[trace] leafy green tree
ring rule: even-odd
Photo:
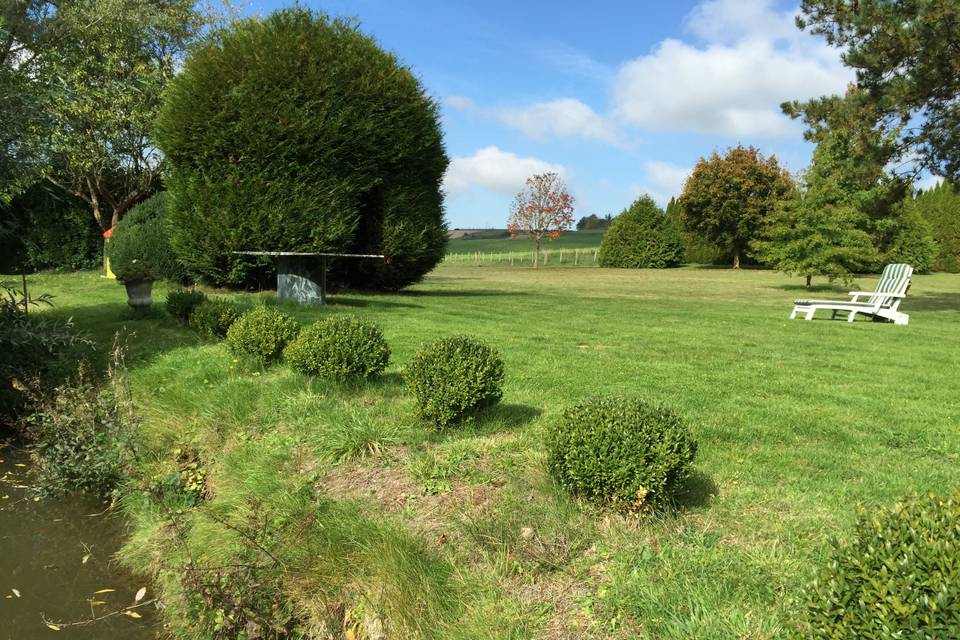
[[[933,266],[934,270],[953,272],[960,272],[960,190],[952,183],[944,181],[936,186],[918,194],[907,201],[907,206],[919,213],[927,222],[938,245],[938,251]]]
[[[732,253],[733,268],[738,268],[750,245],[780,201],[786,198],[795,187],[788,172],[780,167],[775,156],[765,157],[754,147],[737,146],[729,149],[724,157],[714,151],[709,158],[701,158],[686,182],[679,201],[685,228]]]
[[[897,133],[897,144],[891,148],[891,159],[919,158],[918,166],[955,180],[960,178],[960,52],[957,44],[960,40],[960,4],[954,0],[803,0],[797,23],[800,28],[825,36],[828,43],[843,50],[842,61],[857,72],[856,93],[844,99],[863,102],[876,111],[874,124]],[[820,120],[823,99],[803,103],[784,104],[787,114]]]
[[[398,289],[419,279],[443,258],[447,237],[440,184],[448,163],[440,129],[438,107],[413,73],[352,23],[299,8],[276,12],[264,19],[245,19],[195,52],[171,84],[156,126],[156,139],[172,168],[167,183],[173,201],[169,221],[173,246],[192,275],[218,285],[245,286],[272,270],[271,263],[232,254],[236,251],[251,250],[384,254],[387,260],[344,260],[336,263],[330,279],[353,287]]]
[[[733,257],[713,244],[685,228],[679,202],[676,197],[671,197],[665,210],[665,215],[679,236],[683,244],[683,258],[684,262],[695,264],[728,264]]]
[[[157,190],[164,163],[149,134],[161,102],[161,94],[190,46],[197,40],[208,18],[199,13],[193,0],[12,0],[4,14],[6,42],[20,43],[9,47],[3,82],[17,82],[30,97],[30,109],[39,106],[43,117],[30,119],[18,129],[0,121],[0,136],[21,135],[10,165],[31,165],[46,179],[86,202],[98,224],[104,230],[116,224],[128,209]]]
[[[643,195],[616,217],[604,237],[599,250],[598,260],[601,267],[626,268],[662,268],[678,266],[683,261],[683,245],[678,232],[666,216],[649,195]]]
[[[607,229],[610,225],[612,221],[612,217],[608,214],[607,216],[601,218],[595,214],[589,214],[591,215],[582,217],[577,221],[576,226],[577,231],[592,230],[598,230]]]
[[[31,184],[36,178],[39,168],[37,159],[25,142],[30,139],[31,133],[43,122],[45,113],[42,105],[43,87],[31,74],[31,66],[43,37],[52,7],[46,0],[5,0],[0,6],[0,205],[9,204],[13,197]]]
[[[794,197],[781,203],[769,220],[762,238],[753,243],[754,252],[763,262],[792,275],[805,276],[807,288],[815,275],[848,281],[851,275],[873,266],[879,258],[872,235],[867,231],[869,219],[861,210],[862,203],[872,197],[868,192],[849,189],[843,182],[843,173],[838,164],[835,145],[821,144],[815,151],[813,164],[806,173],[802,188],[797,190]]]

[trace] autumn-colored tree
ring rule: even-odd
[[[741,260],[766,220],[780,202],[793,192],[794,184],[788,172],[779,166],[775,156],[764,157],[754,146],[730,148],[723,158],[715,150],[709,158],[701,158],[686,182],[679,201],[685,228],[730,251],[733,256],[733,268],[739,268]]]
[[[533,239],[535,246],[533,266],[538,268],[541,243],[545,237],[549,240],[559,237],[562,231],[570,228],[573,222],[573,198],[568,194],[566,184],[558,174],[551,172],[535,175],[527,179],[525,189],[517,194],[512,206],[507,228],[512,237],[525,235]]]

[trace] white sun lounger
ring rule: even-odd
[[[899,325],[907,325],[910,317],[898,309],[910,286],[913,269],[909,264],[889,264],[884,269],[879,282],[873,292],[850,292],[851,299],[847,301],[835,300],[796,300],[790,318],[795,319],[798,314],[804,314],[804,319],[811,320],[818,309],[831,310],[833,319],[839,314],[846,313],[848,322],[853,322],[858,314],[889,320]]]

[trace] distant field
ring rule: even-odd
[[[482,237],[487,234],[493,235],[504,231],[491,230],[483,232],[471,232],[471,237],[451,239],[448,245],[448,253],[520,252],[533,250],[533,242],[527,237],[507,238],[501,237]],[[555,240],[543,243],[542,250],[585,248],[599,247],[605,230],[594,230],[592,231],[578,231],[566,232]],[[475,233],[481,237],[472,237]]]

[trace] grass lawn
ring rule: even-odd
[[[414,542],[426,574],[441,576],[445,586],[412,586],[382,577],[405,572],[400,544],[339,569],[406,587],[394,602],[421,592],[456,599],[455,605],[411,603],[429,621],[409,634],[431,637],[716,639],[780,637],[797,616],[791,598],[821,563],[829,537],[847,530],[859,505],[890,503],[902,495],[950,491],[960,485],[960,342],[960,275],[917,276],[903,309],[912,316],[910,325],[787,320],[793,298],[807,295],[800,280],[765,271],[709,269],[643,270],[493,268],[445,264],[408,292],[396,295],[334,294],[327,309],[283,307],[305,323],[331,313],[359,313],[381,324],[394,355],[382,380],[363,387],[338,387],[300,377],[281,365],[262,372],[236,366],[223,345],[204,344],[158,312],[142,320],[131,317],[122,288],[91,274],[33,276],[31,287],[56,295],[56,314],[71,317],[106,346],[121,327],[131,332],[129,366],[143,437],[160,469],[175,448],[195,447],[207,468],[208,500],[194,510],[227,508],[247,493],[269,502],[284,492],[285,474],[303,476],[338,504],[361,504],[362,515]],[[669,404],[684,415],[700,444],[695,476],[677,512],[639,520],[590,510],[559,494],[544,473],[543,430],[567,403],[592,394],[624,394]],[[420,343],[453,332],[470,334],[498,346],[508,371],[503,401],[465,429],[436,435],[415,420],[398,373]],[[131,547],[124,556],[170,553],[157,514],[133,508]],[[288,584],[294,598],[309,601],[310,574]],[[875,280],[864,277],[855,289],[869,289]],[[350,587],[364,591],[362,577]],[[818,297],[842,292],[823,289]]]

